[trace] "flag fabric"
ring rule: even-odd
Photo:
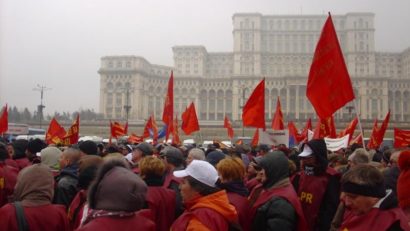
[[[293,121],[289,121],[288,123],[289,139],[293,139],[294,140],[292,144],[297,144],[303,141],[306,138],[301,134],[299,133],[297,128]]]
[[[310,130],[312,130],[312,125],[311,118],[309,118],[306,122],[306,124],[301,133],[302,138],[303,137],[302,141],[305,142],[309,141],[308,140],[309,129]]]
[[[349,136],[349,142],[353,137],[353,135],[355,130],[358,123],[358,117],[355,117],[344,130],[341,131],[338,136],[340,138],[348,134]]]
[[[316,47],[309,74],[306,92],[307,97],[315,109],[316,112],[320,118],[326,118],[331,116],[336,111],[355,98],[351,82],[339,43],[330,13],[322,30],[322,32]]]
[[[347,148],[349,143],[349,136],[348,134],[340,138],[324,138],[324,140],[326,144],[327,148],[327,150],[334,151],[332,152],[337,151],[343,148]]]
[[[279,95],[277,99],[276,109],[272,122],[272,129],[275,130],[283,130],[284,128],[283,114],[281,108],[280,100]]]
[[[158,139],[158,128],[156,124],[155,119],[153,115],[151,115],[148,120],[144,128],[143,134],[142,137],[145,138],[152,136],[152,137],[155,144]],[[152,132],[152,135],[151,134]]]
[[[118,137],[127,135],[128,126],[128,122],[126,122],[126,124],[124,126],[119,123],[120,122],[116,122],[112,123],[110,120],[111,136],[111,137],[118,138]]]
[[[320,139],[325,137],[332,138],[336,138],[336,130],[333,116],[330,117],[322,119],[319,118],[315,129],[314,132],[314,139]]]
[[[367,148],[370,149],[377,149],[378,145],[377,147],[377,138],[376,138],[378,133],[380,129],[378,126],[378,122],[377,119],[375,119],[374,124],[372,130],[371,137],[370,135],[369,141],[367,145]]]
[[[173,126],[172,133],[173,138],[172,140],[172,144],[175,144],[180,145],[181,143],[179,135],[178,124],[178,118],[179,117],[175,116],[175,119],[172,126]]]
[[[164,108],[163,112],[162,121],[166,124],[168,129],[166,133],[166,139],[167,141],[170,133],[171,135],[173,128],[172,124],[174,120],[173,113],[174,115],[174,91],[173,93],[174,84],[173,71],[171,71],[171,74],[169,79],[167,93],[164,104]]]
[[[192,102],[185,112],[182,115],[182,121],[181,128],[184,132],[186,135],[190,135],[193,132],[198,131],[200,130],[199,125],[199,124],[195,108],[194,103]]]
[[[404,130],[396,128],[394,128],[394,148],[409,147],[410,143],[410,130]]]
[[[358,144],[363,145],[363,138],[362,133],[359,133],[358,135],[350,140],[349,145]]]
[[[66,133],[65,129],[61,126],[55,118],[53,118],[50,122],[46,135],[46,139],[45,140],[47,144],[58,144],[63,142],[63,139]]]
[[[143,142],[143,138],[144,140],[143,136],[138,136],[134,133],[132,133],[128,138],[128,140],[127,138],[128,143],[133,144],[137,144]]]
[[[259,130],[260,129],[256,128],[254,135],[251,142],[251,146],[257,146],[259,142]]]
[[[79,136],[79,114],[77,114],[77,116],[70,128],[67,131],[63,139],[63,144],[66,145],[70,145],[75,144],[78,142]]]
[[[243,122],[243,126],[249,126],[253,127],[266,129],[264,114],[265,116],[265,79],[263,79],[256,87],[243,108],[242,118]]]
[[[228,129],[227,130],[228,137],[231,139],[233,139],[234,135],[234,133],[231,122],[230,121],[226,115],[225,114],[224,123],[224,128]]]
[[[368,149],[378,149],[383,141],[384,136],[387,129],[390,117],[390,110],[389,110],[382,123],[379,129],[377,126],[377,119],[375,122],[376,130],[374,126],[368,145],[367,146]]]
[[[4,133],[8,131],[8,108],[7,103],[3,108],[2,113],[0,117],[0,134]]]

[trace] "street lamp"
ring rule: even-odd
[[[35,91],[40,91],[40,96],[41,94],[40,101],[40,105],[37,106],[37,108],[39,119],[39,124],[40,130],[42,126],[43,110],[45,107],[45,105],[43,105],[43,99],[44,91],[49,90],[51,90],[51,88],[46,88],[48,87],[44,86],[37,84],[37,87],[32,89]]]
[[[128,123],[129,116],[129,112],[131,108],[131,105],[129,103],[129,96],[131,91],[132,93],[132,90],[128,84],[127,86],[122,89],[125,90],[126,90],[126,102],[124,106],[124,109],[126,113],[126,120]]]
[[[245,86],[244,84],[240,85],[243,87],[241,87],[242,93],[242,105],[240,105],[240,109],[242,109],[242,111],[245,105]],[[244,137],[244,125],[242,120],[242,137]]]

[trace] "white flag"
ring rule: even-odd
[[[334,138],[336,139],[328,138],[324,138],[326,145],[328,150],[332,151],[336,151],[342,149],[342,148],[346,148],[348,145],[349,137],[349,133],[341,138]]]

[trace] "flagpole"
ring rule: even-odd
[[[365,148],[364,137],[364,132],[361,124],[360,115],[358,111],[358,108],[357,103],[355,98],[354,101],[353,99],[355,109],[356,115],[358,119],[358,123],[360,131],[362,135],[362,137],[363,143],[362,141],[363,148]]]

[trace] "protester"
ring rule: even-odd
[[[51,170],[54,176],[57,176],[60,170],[60,167],[59,162],[62,152],[59,148],[55,147],[48,147],[43,149],[42,149],[40,153],[41,153],[41,163],[49,167]]]
[[[397,201],[392,193],[392,190],[385,190],[384,181],[382,173],[374,167],[369,165],[358,165],[347,172],[342,179],[342,201],[344,202],[346,209],[343,221],[339,230],[410,230],[407,218],[401,209],[397,207]]]
[[[58,204],[62,204],[68,208],[74,197],[77,193],[78,173],[78,161],[81,155],[79,150],[74,148],[67,148],[60,156],[59,164],[61,170],[59,175],[55,177],[56,184],[54,198],[52,203]]]
[[[398,166],[400,169],[400,174],[398,178],[397,185],[397,195],[400,207],[402,208],[405,213],[407,217],[407,221],[408,221],[410,225],[410,150],[405,150],[400,153],[400,155],[398,158]]]
[[[96,173],[100,165],[102,165],[103,161],[101,157],[96,155],[88,155],[81,157],[78,163],[79,166],[78,171],[78,182],[77,187],[79,191],[78,192],[73,199],[69,207],[68,212],[68,217],[70,225],[73,230],[79,227],[82,220],[84,220],[88,210],[88,206],[86,205],[87,201],[87,196],[88,188],[92,181],[95,179]]]
[[[205,155],[204,151],[198,148],[193,148],[189,150],[188,155],[186,159],[186,165],[188,165],[194,160],[205,160]]]
[[[206,155],[206,161],[208,162],[215,167],[219,162],[220,161],[226,157],[226,155],[220,151],[216,150],[211,152]]]
[[[387,167],[383,173],[385,180],[386,188],[388,189],[392,189],[393,194],[396,196],[397,196],[397,181],[400,174],[400,170],[398,164],[399,154],[400,156],[401,151],[397,151],[399,150],[395,151],[391,154],[389,163],[389,167]]]
[[[148,186],[147,197],[146,199],[148,206],[152,212],[153,220],[156,224],[156,231],[168,231],[176,217],[176,208],[182,208],[182,204],[176,205],[176,194],[174,190],[162,187],[163,183],[163,176],[165,172],[165,166],[163,162],[159,159],[155,157],[151,156],[147,156],[140,161],[140,176],[145,182]]]
[[[1,207],[6,204],[7,204],[8,200],[11,196],[13,194],[15,185],[17,180],[18,170],[17,168],[7,165],[5,161],[9,158],[8,152],[4,144],[0,142],[0,207]]]
[[[250,230],[250,226],[251,220],[249,216],[250,205],[247,198],[249,194],[248,190],[245,186],[243,181],[245,173],[245,168],[243,163],[241,159],[237,157],[228,157],[221,160],[216,166],[220,181],[217,185],[220,189],[225,189],[227,193],[229,201],[235,208],[238,214],[239,222],[241,226],[244,231]]]
[[[264,155],[258,164],[261,168],[260,172],[262,176],[261,183],[263,183],[255,188],[250,197],[252,207],[249,218],[252,222],[252,230],[301,230],[307,230],[307,224],[303,213],[301,204],[293,187],[289,179],[289,165],[287,157],[280,151],[276,151]]]
[[[141,160],[143,158],[146,156],[149,156],[153,154],[154,147],[150,144],[145,142],[143,142],[135,146],[135,147],[132,152],[132,157],[131,161],[134,165],[133,167],[133,171],[138,174],[139,174],[139,169],[138,164]]]
[[[357,148],[348,158],[348,162],[349,168],[351,168],[360,164],[369,164],[370,162],[370,157],[368,152],[363,148]]]
[[[81,155],[81,156],[88,155],[98,155],[98,151],[97,144],[94,142],[90,140],[86,140],[86,141],[81,142],[78,147],[80,151]]]
[[[304,214],[309,230],[329,230],[331,222],[334,216],[339,203],[340,185],[340,174],[333,169],[328,167],[327,152],[326,144],[323,139],[313,139],[302,146],[302,153],[298,155],[301,159],[301,165],[302,171],[295,175],[292,181],[292,183],[301,201]]]
[[[40,163],[41,161],[39,156],[37,156],[37,153],[40,153],[41,150],[47,147],[47,145],[41,140],[37,138],[28,142],[27,147],[25,151],[27,157],[31,163]]]
[[[7,143],[6,146],[7,152],[8,150],[8,155],[4,162],[6,165],[11,166],[15,168],[19,169],[19,167],[16,161],[14,160],[13,159],[14,152],[14,148],[12,143]]]
[[[88,193],[89,210],[88,215],[82,227],[76,230],[80,231],[93,230],[105,231],[114,230],[129,231],[134,230],[155,231],[155,225],[151,220],[141,215],[139,211],[144,207],[145,199],[147,191],[147,187],[143,180],[129,169],[125,160],[115,159],[111,159],[102,165],[98,172],[94,182],[90,187]]]
[[[166,171],[164,183],[164,187],[168,188],[177,189],[181,181],[179,178],[174,177],[173,172],[177,170],[180,170],[184,168],[183,164],[184,162],[182,152],[178,149],[170,146],[165,148],[161,151],[160,157],[163,159],[166,167]]]
[[[258,164],[262,157],[260,156],[258,156],[253,159],[248,166],[246,176],[246,180],[245,185],[247,188],[250,193],[256,185],[257,186],[260,182],[258,178],[257,179],[257,174],[261,169]]]
[[[50,204],[53,197],[53,188],[54,182],[52,174],[47,166],[40,164],[35,164],[25,168],[19,173],[14,194],[14,203],[10,203],[0,208],[0,230],[14,231],[23,230],[36,230],[49,231],[62,230],[60,231],[70,230],[67,219],[64,206]],[[18,219],[25,219],[22,223],[18,222]],[[25,224],[27,229],[18,226]]]
[[[32,165],[27,157],[25,152],[27,148],[28,141],[24,140],[16,140],[13,144],[14,150],[13,161],[14,159],[17,164],[20,171],[22,169],[27,166]]]
[[[171,228],[172,231],[189,230],[227,230],[233,226],[239,226],[237,213],[234,206],[230,204],[226,192],[217,188],[216,183],[218,179],[218,174],[216,170],[212,165],[205,161],[193,160],[189,166],[184,170],[176,171],[173,174],[177,177],[183,178],[181,185],[181,193],[186,209],[184,213],[174,222]]]
[[[267,154],[272,149],[266,144],[259,144],[256,150],[257,152],[257,156],[263,156]]]

